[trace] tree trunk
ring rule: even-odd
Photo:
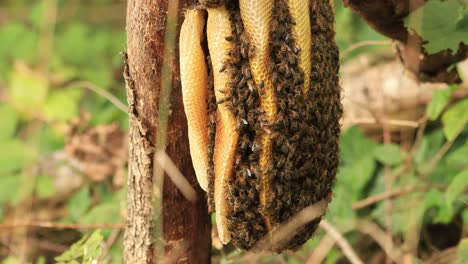
[[[182,15],[181,11],[196,0],[180,0],[175,17],[170,18],[168,7],[169,0],[129,0],[127,10],[127,45],[125,77],[129,108],[129,128],[130,138],[129,143],[128,204],[126,230],[124,244],[124,255],[125,263],[153,263],[160,260],[162,255],[180,263],[210,263],[211,223],[206,206],[205,193],[198,187],[189,152],[186,118],[183,110],[180,85],[177,42]],[[154,155],[160,145],[197,192],[197,200],[193,202],[188,201],[164,173],[164,186],[158,186],[154,176],[156,169]],[[156,251],[158,238],[154,236],[158,231],[157,222],[161,215],[157,205],[162,200],[162,227],[164,242],[164,254]],[[175,41],[165,48],[165,39],[172,34],[166,34],[166,28],[177,21]],[[167,75],[163,75],[163,65],[168,66]],[[158,188],[162,190],[162,197],[157,195]],[[171,89],[163,90],[165,82]],[[169,97],[164,101],[165,93]],[[164,121],[167,117],[167,127]]]

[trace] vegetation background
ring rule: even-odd
[[[122,52],[125,48],[125,19],[126,1],[120,0],[0,0],[0,263],[96,263],[120,263],[122,259],[122,239],[126,197],[127,121]],[[260,256],[267,263],[349,263],[349,254],[355,254],[366,263],[383,263],[387,256],[394,261],[404,259],[422,263],[440,259],[460,263],[468,263],[468,99],[462,91],[467,87],[466,81],[459,85],[438,85],[426,101],[409,103],[408,111],[392,110],[399,113],[398,120],[389,120],[349,117],[358,108],[366,108],[361,104],[353,106],[352,97],[346,97],[355,85],[353,68],[361,69],[360,74],[398,64],[390,40],[377,33],[337,0],[335,4],[337,40],[342,56],[342,79],[345,98],[345,117],[341,145],[341,164],[334,190],[334,197],[326,218],[326,222],[313,238],[297,252]],[[444,8],[425,7],[425,12],[441,12],[450,20],[427,19],[423,22],[433,31],[427,30],[421,34],[433,44],[427,47],[432,52],[447,48],[456,48],[461,39],[468,37],[468,10],[465,4]],[[212,253],[214,262],[233,263],[244,253],[228,247],[222,247],[214,236]],[[380,94],[385,99],[386,93],[379,90],[380,82],[365,83],[371,93]],[[447,29],[449,23],[455,23],[457,32],[463,29],[461,37]],[[405,75],[401,67],[389,73],[395,76]],[[441,34],[447,36],[445,43],[435,43]],[[463,76],[463,67],[454,65]],[[436,6],[440,0],[429,0]],[[365,102],[370,109],[373,102]]]

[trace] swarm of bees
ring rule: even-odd
[[[231,242],[239,248],[249,249],[306,207],[324,200],[331,201],[331,188],[335,178],[339,157],[338,143],[340,130],[339,121],[342,114],[338,76],[339,64],[338,50],[334,40],[334,8],[329,0],[248,0],[228,1],[205,0],[200,2],[201,6],[186,12],[179,41],[181,77],[184,106],[188,121],[190,149],[193,163],[201,188],[207,191],[209,210],[215,212],[219,236],[223,243]],[[295,249],[307,241],[316,229],[320,219],[315,219],[298,230],[285,241],[277,241],[269,248],[278,252],[287,249]]]

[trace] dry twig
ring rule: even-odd
[[[32,228],[34,227],[39,228],[62,229],[124,229],[126,225],[122,224],[106,224],[108,223],[100,224],[87,224],[65,223],[48,222],[34,221],[29,221],[27,222],[20,222],[8,224],[8,223],[4,224],[0,224],[0,229],[5,229],[28,228]]]
[[[346,239],[343,236],[337,229],[325,220],[321,220],[320,227],[324,229],[337,243],[348,260],[353,264],[362,264],[364,263],[358,256]]]
[[[340,58],[341,60],[345,58],[353,51],[359,48],[367,46],[378,45],[391,45],[393,41],[389,40],[370,40],[368,41],[364,41],[356,43],[352,45],[342,52]]]
[[[172,161],[168,155],[163,151],[158,151],[155,155],[155,159],[161,167],[167,174],[172,181],[182,193],[186,199],[193,202],[196,201],[197,197],[196,193],[194,189],[188,181],[182,174],[177,167]]]

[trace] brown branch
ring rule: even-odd
[[[101,224],[90,224],[68,223],[45,222],[39,221],[29,221],[27,222],[21,222],[8,224],[0,224],[0,229],[6,229],[29,228],[37,228],[60,229],[121,229],[125,228],[124,224],[109,224],[105,223]]]
[[[358,256],[346,239],[343,236],[337,229],[325,220],[320,221],[320,227],[326,231],[336,242],[341,249],[343,253],[350,262],[350,263],[355,264],[362,264],[364,263]]]
[[[423,188],[416,186],[410,186],[399,189],[397,189],[389,191],[369,197],[363,200],[353,203],[352,208],[355,210],[359,210],[366,207],[381,201],[410,193],[418,189],[423,189]]]

